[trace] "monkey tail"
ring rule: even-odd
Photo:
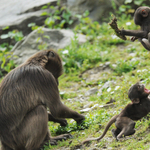
[[[97,140],[98,141],[102,139],[105,135],[110,127],[116,120],[119,115],[114,115],[116,116],[113,116],[107,124],[104,131],[100,137],[96,138],[92,138],[86,139],[86,140],[82,142],[82,144],[86,144],[90,142],[90,141]]]

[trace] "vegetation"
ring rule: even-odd
[[[138,81],[140,81],[147,85],[145,86],[150,89],[149,81],[150,79],[149,62],[150,56],[148,51],[143,48],[139,42],[131,43],[128,38],[128,41],[124,41],[115,36],[113,32],[110,28],[108,24],[104,23],[98,27],[97,31],[89,36],[92,36],[92,40],[85,43],[86,44],[79,45],[76,40],[72,41],[72,44],[64,49],[60,49],[59,52],[63,60],[64,64],[64,69],[65,73],[60,77],[59,82],[60,82],[59,87],[62,94],[62,100],[65,104],[73,109],[78,111],[83,110],[86,108],[91,108],[91,110],[87,112],[82,112],[86,117],[85,121],[82,125],[78,127],[74,121],[68,119],[68,123],[69,123],[67,127],[60,127],[58,124],[50,123],[50,129],[53,136],[60,134],[67,133],[71,133],[74,138],[60,143],[56,146],[48,146],[52,149],[62,149],[62,147],[67,148],[73,150],[78,148],[89,149],[96,147],[100,149],[124,149],[128,150],[135,149],[144,150],[149,148],[149,139],[150,135],[149,128],[150,121],[146,117],[136,123],[136,132],[134,135],[125,138],[118,142],[112,137],[110,130],[116,126],[113,125],[110,129],[104,138],[99,142],[93,142],[87,147],[82,147],[80,144],[83,140],[89,137],[97,137],[101,135],[107,123],[111,117],[120,112],[130,101],[127,96],[128,90],[130,86]],[[120,27],[121,25],[126,29],[136,29],[133,22],[132,18],[127,18],[123,16],[119,18]],[[107,63],[110,65],[106,68],[107,71],[97,72],[97,77],[95,73],[95,78],[92,78],[92,72],[86,74],[87,70],[94,68],[98,68],[99,66],[103,66]],[[93,88],[93,87],[98,89],[98,92],[86,97],[86,92]],[[105,105],[112,99],[116,100],[109,106],[105,107]],[[109,80],[109,84],[110,83],[108,87],[104,86]],[[85,25],[80,24],[80,28]],[[93,28],[97,28],[96,24]],[[128,25],[129,21],[132,24]]]
[[[86,34],[89,40],[85,43],[81,45],[78,44],[77,34],[69,46],[58,51],[63,61],[64,67],[64,74],[59,79],[59,87],[62,100],[67,106],[82,113],[86,116],[86,120],[79,126],[71,119],[67,119],[68,123],[68,127],[61,127],[55,123],[49,122],[49,126],[52,136],[54,136],[65,133],[71,133],[74,138],[62,142],[58,142],[58,146],[50,146],[52,145],[45,146],[45,150],[51,149],[55,150],[62,149],[68,149],[73,150],[82,148],[87,150],[96,147],[99,149],[114,149],[116,150],[121,149],[130,150],[134,149],[143,150],[149,149],[150,135],[150,120],[146,117],[136,123],[136,133],[129,137],[124,138],[118,142],[112,137],[110,130],[108,132],[104,138],[99,142],[93,142],[87,147],[81,146],[82,141],[89,137],[97,137],[101,135],[107,123],[111,117],[120,112],[130,101],[127,96],[127,93],[130,86],[138,81],[143,82],[150,90],[150,72],[149,68],[150,62],[150,55],[148,51],[143,48],[139,42],[132,43],[128,40],[124,41],[118,38],[107,23],[99,24],[96,22],[93,23],[88,17],[88,11],[82,16],[75,16],[80,19],[80,24],[75,27],[74,32],[76,33]],[[61,8],[60,11],[56,11],[53,16],[49,15],[44,24],[50,28],[63,28],[65,23],[69,24],[73,23],[70,19],[70,12],[64,8]],[[5,55],[10,53],[11,46],[6,43],[0,46],[0,60],[2,61],[1,68],[5,69],[8,73],[15,64],[10,60],[7,64]],[[118,25],[127,29],[138,29],[134,24],[133,19],[125,14],[122,14],[119,18]],[[0,38],[5,38],[7,37],[14,38],[19,41],[22,37],[21,33],[13,31],[7,35],[4,35]],[[128,5],[120,7],[119,13],[124,11],[124,8],[129,7],[129,3],[133,0],[127,0],[124,2]],[[90,95],[86,94],[91,88],[96,88],[97,92]],[[104,68],[93,74],[90,70],[94,68]],[[30,24],[33,30],[39,28],[39,27],[34,24]],[[60,13],[64,17],[64,21],[61,21],[59,17]],[[138,1],[134,0],[134,2],[144,2],[144,0]],[[112,105],[106,105],[109,101]],[[85,111],[85,108],[89,108],[89,111]],[[58,24],[54,24],[57,19]],[[111,98],[115,101],[111,103]],[[105,83],[109,84],[107,87]],[[48,15],[43,13],[42,15]],[[87,73],[89,69],[90,73]],[[110,129],[114,127],[113,125]]]

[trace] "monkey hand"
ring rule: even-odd
[[[59,123],[60,123],[61,126],[67,126],[68,124],[66,119],[61,119]]]
[[[133,36],[133,38],[132,36],[130,40],[133,42],[138,39],[137,37]]]
[[[74,121],[78,122],[76,123],[79,125],[85,120],[85,116],[81,115],[81,118]]]

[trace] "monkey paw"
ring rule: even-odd
[[[50,141],[50,145],[57,145],[57,141],[52,139]]]
[[[67,126],[68,124],[66,119],[61,119],[59,123],[60,123],[61,126]]]
[[[116,132],[115,134],[115,129],[112,129],[111,131],[114,138],[118,141],[117,136]]]
[[[85,116],[82,115],[82,118],[81,118],[77,120],[76,121],[79,126],[85,119]]]
[[[130,40],[133,42],[138,38],[136,37],[133,36],[133,38],[132,36]]]

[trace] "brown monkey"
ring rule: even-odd
[[[121,34],[129,36],[134,36],[131,39],[131,41],[136,41],[134,40],[138,39],[144,47],[145,49],[150,50],[150,32],[149,34],[150,30],[150,7],[144,6],[137,8],[137,10],[135,12],[134,16],[134,20],[135,24],[140,26],[141,29],[139,31],[137,30],[126,30],[122,29],[121,32]]]
[[[135,122],[132,120],[138,120],[147,115],[150,111],[150,100],[148,97],[149,93],[150,95],[150,90],[147,90],[142,84],[136,83],[129,89],[128,96],[131,99],[132,103],[130,103],[122,110],[120,114],[116,115],[110,119],[110,120],[107,124],[104,131],[100,137],[96,138],[91,138],[86,140],[81,143],[85,144],[89,142],[89,141],[96,140],[98,141],[104,137],[108,130],[111,125],[115,122],[116,129],[112,129],[112,133],[113,135],[116,139],[117,140],[123,136],[126,136],[131,135],[135,133],[134,126],[135,128]]]
[[[57,140],[61,140],[70,137],[70,134],[66,134],[62,135],[52,138],[48,130],[48,117],[50,117],[49,120],[53,120],[55,119],[60,121],[59,118],[73,118],[77,123],[81,123],[85,118],[84,116],[70,109],[61,102],[59,94],[58,85],[58,78],[62,73],[62,64],[61,60],[59,56],[55,51],[51,50],[44,51],[40,51],[31,57],[24,63],[13,70],[7,74],[3,80],[0,85],[0,138],[2,145],[2,150],[39,150],[42,145],[50,140],[50,144],[57,144]],[[48,116],[47,109],[48,107],[50,111],[49,116]]]

